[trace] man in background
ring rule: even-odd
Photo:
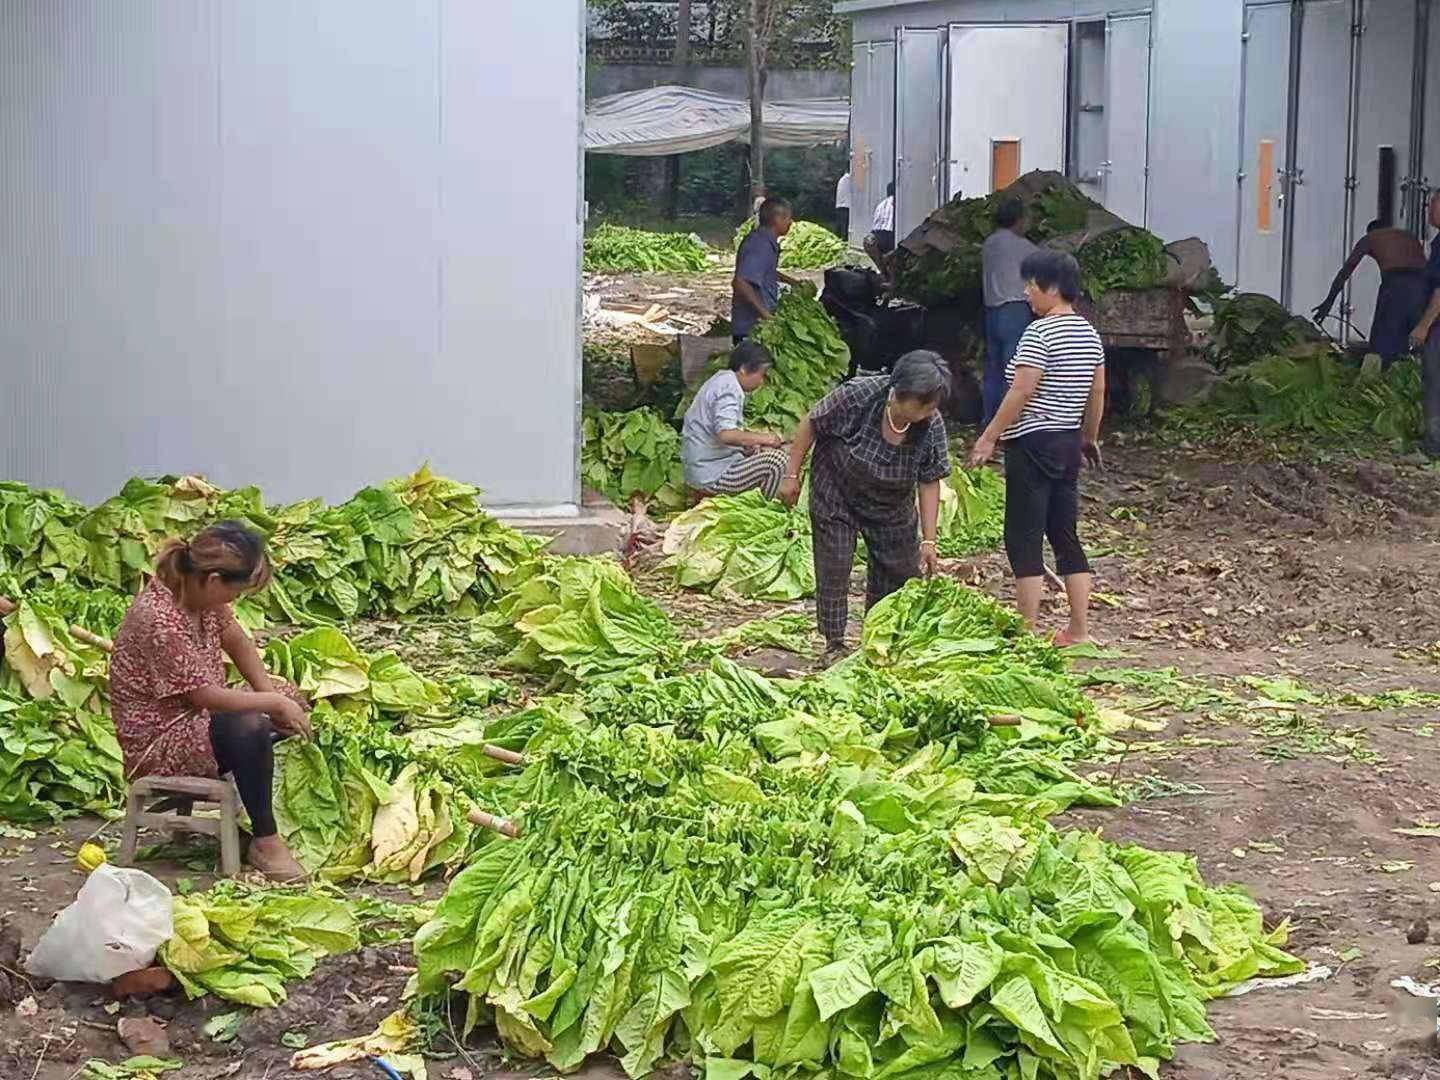
[[[1350,277],[1366,257],[1374,259],[1382,275],[1370,335],[1370,349],[1379,355],[1386,366],[1409,351],[1408,334],[1422,319],[1430,293],[1425,272],[1426,262],[1424,248],[1414,235],[1402,229],[1383,226],[1379,220],[1370,222],[1365,236],[1361,238],[1335,277],[1328,295],[1313,311],[1315,322],[1320,323],[1329,316],[1332,305]]]
[[[851,172],[847,169],[837,183],[835,198],[837,235],[848,241],[852,188]]]
[[[778,198],[766,198],[757,209],[758,224],[745,237],[737,252],[735,273],[732,283],[732,311],[731,320],[733,340],[738,343],[745,338],[759,321],[769,317],[778,302],[780,281],[793,285],[792,280],[779,273],[780,241],[789,231],[793,218],[790,203]]]
[[[986,354],[982,382],[982,430],[989,425],[998,410],[1007,390],[1005,372],[1022,335],[1034,317],[1027,296],[1021,267],[1025,259],[1039,249],[1024,236],[1027,222],[1024,205],[1018,197],[1007,197],[997,205],[994,219],[996,227],[982,245],[982,282],[985,311],[985,332]]]
[[[891,274],[891,256],[895,248],[895,185],[893,181],[888,184],[886,197],[876,206],[872,220],[872,229],[864,242],[864,250],[889,281]]]

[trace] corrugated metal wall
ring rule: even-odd
[[[135,473],[200,471],[225,486],[255,481],[277,500],[316,495],[335,499],[429,459],[438,470],[484,485],[493,504],[572,505],[577,496],[579,174],[582,2],[569,0],[543,5],[315,0],[302,4],[213,0],[0,0],[0,393],[8,406],[0,434],[0,474],[98,500]]]
[[[1148,97],[1148,199],[1150,228],[1168,240],[1196,235],[1207,241],[1220,274],[1243,289],[1287,296],[1297,313],[1318,304],[1347,249],[1377,211],[1377,154],[1381,146],[1395,149],[1398,181],[1408,180],[1418,191],[1410,205],[1440,183],[1440,107],[1426,107],[1422,163],[1411,172],[1411,99],[1417,0],[1306,0],[1300,30],[1297,102],[1291,108],[1292,3],[1286,0],[1150,0],[1153,46]],[[1129,0],[942,0],[892,5],[842,0],[840,10],[852,10],[856,38],[882,39],[900,27],[942,26],[953,23],[1067,20],[1081,24],[1074,53],[1076,96],[1085,104],[1099,92],[1093,55],[1099,47],[1091,21],[1145,9]],[[1105,197],[1094,181],[1100,136],[1110,115],[1072,117],[1071,167],[1084,175],[1098,198]],[[1362,333],[1367,333],[1379,276],[1368,262],[1353,281],[1353,317]],[[1425,91],[1428,103],[1440,102],[1440,62],[1431,60]],[[1440,0],[1418,0],[1430,6],[1431,40],[1440,40]],[[1132,91],[1127,91],[1127,129],[1142,130]],[[1104,88],[1107,98],[1120,92],[1113,68]],[[1126,148],[1109,143],[1105,158],[1117,162]],[[1359,58],[1355,86],[1349,83],[1351,49]],[[1395,193],[1401,224],[1406,203],[1403,190]]]
[[[898,27],[942,26],[955,22],[1081,20],[1103,20],[1107,15],[1152,12],[1154,45],[1149,96],[1149,153],[1138,150],[1125,156],[1133,162],[1148,162],[1149,224],[1159,234],[1175,239],[1196,234],[1206,240],[1222,273],[1233,277],[1236,264],[1235,224],[1236,176],[1238,170],[1241,25],[1242,0],[1141,0],[933,0],[929,2],[859,10],[852,13],[855,40],[891,40]],[[870,108],[860,100],[858,85],[853,107],[858,111]]]

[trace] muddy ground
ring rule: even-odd
[[[1289,988],[1268,987],[1212,1004],[1215,1044],[1186,1046],[1161,1074],[1170,1080],[1377,1077],[1440,1080],[1435,1003],[1391,987],[1394,978],[1440,983],[1440,835],[1408,836],[1394,831],[1440,821],[1434,760],[1440,716],[1397,700],[1341,705],[1337,695],[1411,689],[1440,692],[1440,472],[1409,462],[1228,460],[1132,442],[1109,448],[1109,470],[1084,482],[1086,537],[1097,566],[1094,632],[1117,655],[1083,662],[1086,668],[1176,669],[1189,687],[1106,687],[1103,698],[1135,714],[1167,723],[1163,731],[1129,736],[1129,750],[1087,771],[1122,783],[1133,799],[1123,809],[1075,811],[1067,819],[1118,840],[1193,852],[1209,882],[1239,882],[1260,900],[1270,921],[1290,920],[1292,950],[1333,972],[1325,979]],[[126,1056],[114,1032],[117,1016],[151,1014],[166,1022],[182,1079],[293,1077],[281,1036],[294,1031],[311,1043],[366,1033],[397,1004],[408,971],[406,948],[392,945],[330,960],[282,1008],[246,1018],[234,1042],[217,1045],[201,1029],[228,1005],[165,995],[115,1008],[102,989],[86,987],[33,988],[34,1009],[0,1008],[0,1077],[66,1080],[91,1056],[115,1062]],[[86,818],[27,837],[0,835],[0,903],[29,947],[80,885],[72,852],[103,823]],[[642,563],[636,573],[690,627],[755,617],[760,609],[727,610],[707,598],[675,596],[657,570]],[[1215,703],[1245,676],[1290,678],[1326,701]],[[471,1080],[513,1069],[493,1047],[431,1064],[431,1077]],[[999,554],[949,564],[948,572],[1008,599],[1011,589]],[[182,876],[202,887],[209,877],[171,862],[146,866],[173,885]],[[1064,610],[1057,594],[1044,611],[1049,627],[1060,627]],[[345,1066],[330,1076],[380,1076],[367,1066]],[[806,666],[802,659],[756,657],[769,666]]]

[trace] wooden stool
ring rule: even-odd
[[[128,865],[134,860],[140,826],[160,829],[170,833],[188,832],[219,836],[221,851],[221,871],[224,876],[233,877],[240,873],[240,851],[238,821],[238,800],[234,787],[229,781],[189,777],[148,776],[135,780],[128,788],[121,846],[117,858],[118,865]],[[218,805],[220,812],[219,820],[191,816],[196,801]],[[159,798],[148,809],[146,802]]]

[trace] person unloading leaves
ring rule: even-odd
[[[112,711],[127,781],[147,776],[233,777],[253,829],[246,862],[274,880],[294,880],[305,874],[278,833],[272,807],[273,734],[310,737],[310,723],[299,693],[268,674],[255,645],[233,616],[230,605],[241,596],[264,587],[271,575],[261,538],[238,522],[226,521],[207,527],[189,541],[173,541],[158,557],[155,577],[132,603],[117,634],[109,675]],[[248,685],[244,690],[228,687],[224,657],[228,656]]]
[[[766,197],[757,210],[757,224],[745,237],[737,251],[735,272],[732,282],[732,336],[735,343],[742,341],[760,321],[769,317],[778,303],[780,283],[795,285],[795,280],[779,272],[780,242],[790,229],[794,217],[789,203],[782,199]]]
[[[1328,317],[1336,299],[1353,273],[1367,257],[1374,260],[1382,275],[1370,333],[1370,348],[1387,365],[1408,352],[1408,333],[1422,319],[1430,293],[1425,272],[1426,261],[1424,249],[1416,236],[1404,230],[1385,226],[1377,219],[1371,222],[1337,274],[1325,299],[1313,311],[1315,321],[1321,322]]]

